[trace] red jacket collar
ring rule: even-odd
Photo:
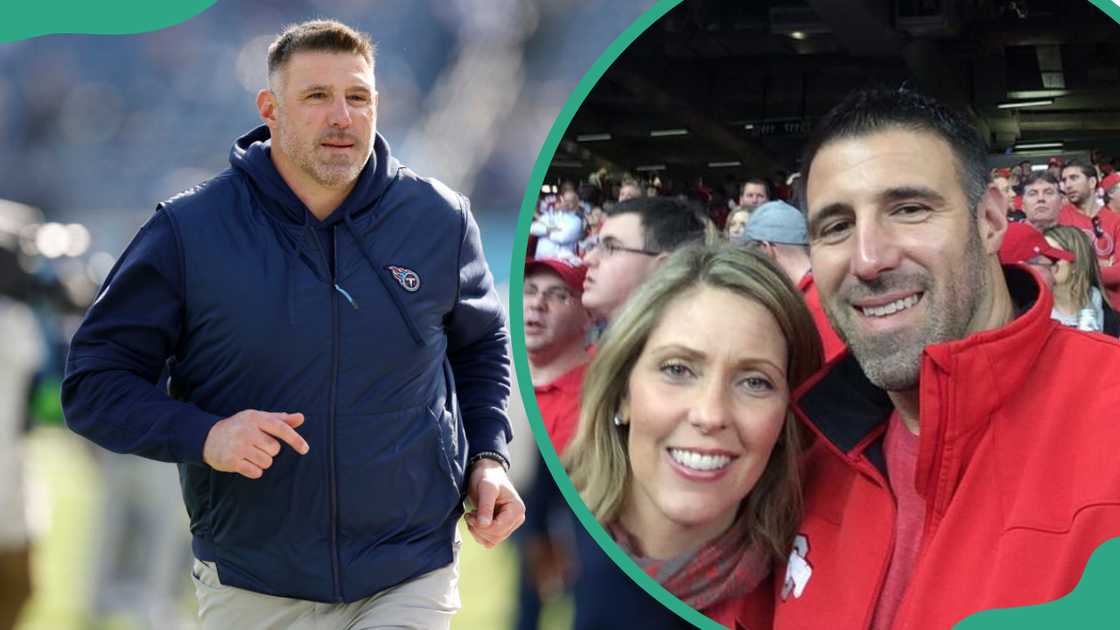
[[[927,413],[925,400],[938,398],[936,388],[939,377],[952,377],[961,416],[952,418],[953,426],[959,431],[971,431],[1016,392],[1029,385],[1030,376],[1037,368],[1036,361],[1051,333],[1058,325],[1051,317],[1053,297],[1036,272],[1027,265],[1016,265],[1003,268],[1013,302],[1021,313],[1010,322],[999,328],[974,334],[957,341],[928,346],[924,354],[921,382],[921,421],[924,432]]]
[[[1018,313],[1012,321],[999,328],[970,335],[960,340],[928,346],[923,354],[920,383],[920,420],[923,444],[919,458],[918,483],[920,493],[939,467],[934,460],[939,459],[947,442],[956,444],[964,437],[974,434],[1013,393],[1027,386],[1042,348],[1057,325],[1050,317],[1053,300],[1037,272],[1024,265],[1004,267],[1004,276]],[[852,354],[846,352],[799,388],[794,394],[796,411],[810,429],[846,458],[865,457],[881,471],[885,470],[879,437],[894,406],[885,392],[869,382]],[[967,454],[955,448],[960,463],[967,462]],[[958,444],[970,452],[967,444]]]

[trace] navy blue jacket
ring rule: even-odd
[[[466,198],[399,165],[380,136],[351,194],[323,223],[316,220],[285,183],[271,162],[269,130],[262,126],[236,141],[230,155],[231,169],[160,205],[118,261],[72,342],[62,394],[68,426],[109,450],[178,463],[197,558],[216,562],[221,583],[268,594],[327,602],[351,602],[452,562],[453,531],[462,512],[465,466],[472,455],[489,450],[507,458],[509,369],[505,320]],[[202,462],[202,448],[210,428],[219,420],[246,409],[304,413],[305,423],[297,429],[311,447],[302,457],[286,445],[260,480],[214,471]],[[171,378],[166,392],[154,386],[165,366]]]

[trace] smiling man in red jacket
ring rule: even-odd
[[[787,566],[778,568],[775,627],[946,628],[980,609],[1037,604],[1064,596],[1078,583],[1090,554],[1105,541],[1120,534],[1120,470],[1114,465],[1120,442],[1114,408],[1120,389],[1113,376],[1120,367],[1120,342],[1060,327],[1049,316],[1053,298],[1034,273],[1022,266],[1001,267],[997,254],[1006,229],[1006,213],[986,194],[986,146],[961,115],[908,90],[870,90],[852,94],[823,119],[805,152],[803,180],[814,275],[827,313],[852,352],[801,389],[797,411],[819,437],[807,458],[805,516]]]

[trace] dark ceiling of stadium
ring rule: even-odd
[[[615,62],[587,97],[566,133],[549,172],[553,179],[582,176],[604,165],[612,170],[656,172],[662,166],[671,177],[767,175],[796,168],[797,155],[813,122],[853,88],[877,84],[911,86],[973,113],[994,154],[1011,155],[1006,162],[1098,149],[1120,158],[1120,25],[1086,0],[812,0],[774,3],[686,0],[646,31]],[[1020,145],[1062,142],[1062,148],[1031,150]],[[1024,108],[999,108],[999,104],[1053,101]]]

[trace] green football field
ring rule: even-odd
[[[95,537],[94,529],[102,496],[100,473],[91,453],[92,446],[62,428],[35,428],[28,440],[29,505],[38,531],[33,551],[34,597],[24,610],[17,630],[142,630],[123,616],[92,620],[90,613]],[[464,536],[460,584],[463,607],[453,623],[454,628],[463,630],[510,628],[513,623],[516,601],[517,562],[513,546],[507,543],[489,551],[477,545],[461,525]],[[195,628],[193,591],[188,574],[184,574],[182,595],[181,619],[170,621],[166,628],[184,630]],[[571,605],[562,601],[549,607],[541,626],[545,630],[560,630],[570,626]]]

